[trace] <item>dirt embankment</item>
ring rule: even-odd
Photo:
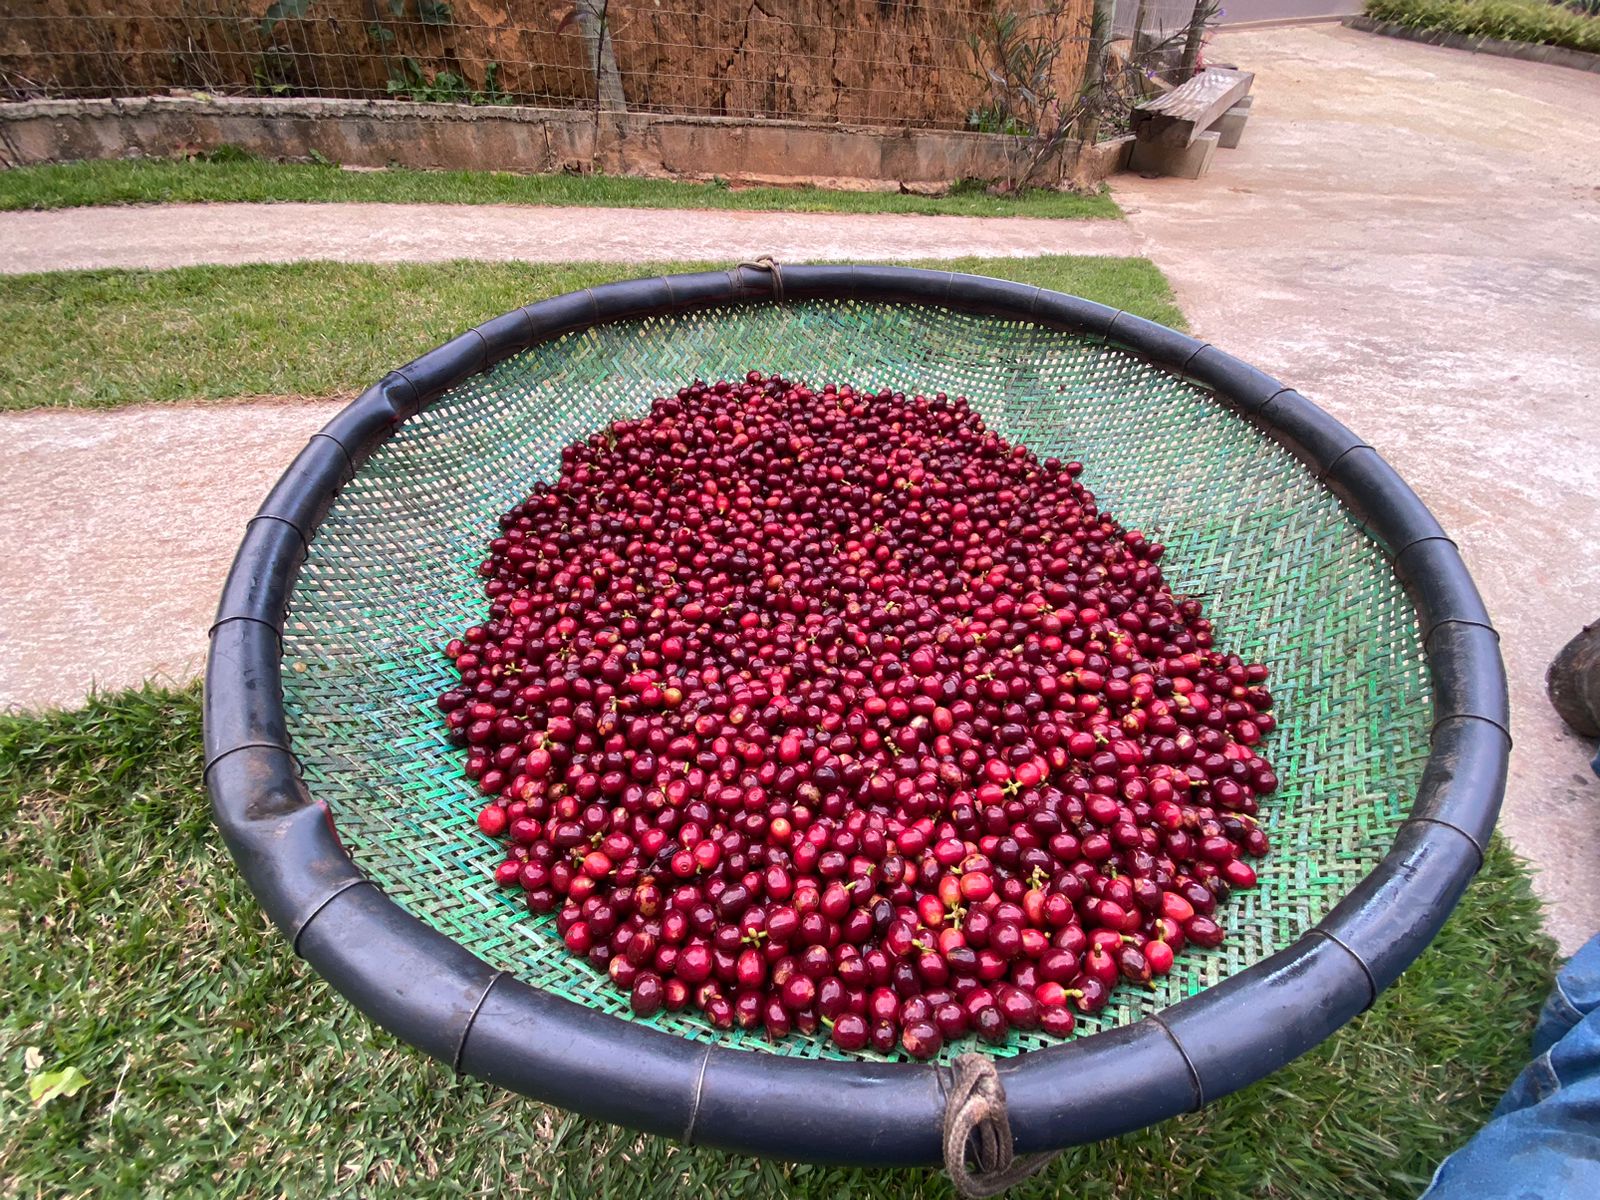
[[[566,0],[220,0],[202,5],[191,0],[34,0],[27,15],[12,15],[0,28],[0,97],[134,95],[175,89],[362,98],[401,94],[420,99],[584,106],[594,102],[597,56],[594,36],[603,0],[584,0],[583,20]],[[1007,0],[972,0],[970,7],[911,0],[636,0],[609,0],[603,22],[625,101],[630,109],[755,118],[783,118],[958,128],[990,104],[990,88],[979,67],[996,59],[994,51],[973,52],[971,38],[990,45],[995,23],[1012,10]],[[1093,0],[1058,0],[1044,5],[1016,5],[1018,11],[1058,10],[1019,18],[1016,35],[1024,44],[1060,46],[1053,68],[1058,95],[1074,95],[1083,69]]]

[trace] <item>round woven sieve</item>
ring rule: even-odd
[[[440,647],[485,609],[476,569],[501,513],[554,471],[562,446],[696,378],[736,377],[753,368],[808,380],[965,395],[995,430],[1043,455],[1078,459],[1102,508],[1168,544],[1163,570],[1175,592],[1201,597],[1223,648],[1269,665],[1280,724],[1264,748],[1284,783],[1260,813],[1274,845],[1255,890],[1237,893],[1218,913],[1230,936],[1217,950],[1189,949],[1151,991],[1124,988],[1068,1042],[1022,1033],[998,1049],[1019,1150],[1050,1148],[1135,1127],[1245,1085],[1317,1042],[1365,1006],[1432,937],[1477,865],[1504,787],[1504,680],[1488,620],[1450,542],[1374,450],[1294,393],[1197,341],[1080,300],[975,277],[879,268],[794,268],[754,270],[613,285],[511,313],[387,378],[314,439],[252,524],[220,611],[208,681],[207,769],[220,824],[258,895],[305,955],[369,1014],[454,1065],[585,1112],[667,1133],[795,1159],[937,1161],[941,1069],[840,1052],[823,1039],[719,1031],[690,1011],[634,1019],[622,991],[564,949],[549,917],[534,917],[491,877],[502,851],[474,823],[480,800],[431,702],[455,681]],[[1084,1078],[1104,1080],[1100,1106],[1072,1098]]]

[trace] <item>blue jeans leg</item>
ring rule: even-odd
[[[1508,1090],[1488,1123],[1467,1144],[1443,1162],[1422,1200],[1582,1200],[1600,1197],[1600,938],[1597,934],[1559,972],[1555,986],[1540,1015],[1533,1039],[1534,1059]]]

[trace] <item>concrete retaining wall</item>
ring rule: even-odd
[[[1017,140],[989,134],[643,114],[597,114],[574,109],[450,106],[406,102],[177,96],[121,100],[41,101],[0,105],[0,161],[11,166],[105,158],[168,157],[236,145],[264,158],[305,160],[315,154],[349,166],[542,172],[594,169],[614,174],[782,183],[803,181],[850,187],[936,186],[962,179],[1003,179]],[[1123,143],[1106,143],[1085,163],[1084,180],[1097,180],[1117,169],[1126,153]]]

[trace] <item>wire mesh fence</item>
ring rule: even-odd
[[[177,92],[358,100],[392,98],[440,104],[515,105],[1032,134],[1071,109],[1074,119],[1092,107],[1110,130],[1131,103],[1182,72],[1182,47],[1196,0],[975,0],[963,5],[919,0],[333,0],[14,0],[0,10],[0,100],[123,97]]]

